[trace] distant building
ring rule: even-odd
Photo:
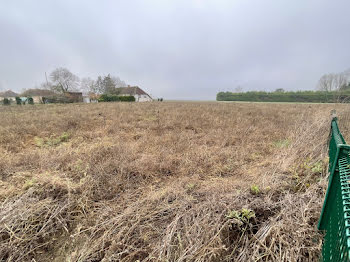
[[[69,99],[70,102],[76,103],[83,102],[83,96],[82,92],[64,92],[64,96],[68,99]]]
[[[147,94],[147,93],[137,86],[130,86],[126,87],[116,88],[116,91],[118,95],[123,96],[134,96],[136,102],[142,102],[153,101],[153,100],[150,95]]]
[[[88,93],[83,93],[83,102],[86,103],[97,103],[98,101],[99,95],[98,95],[94,93],[90,92]]]
[[[83,102],[86,103],[91,103],[91,100],[89,95],[87,95],[83,94]]]
[[[35,104],[36,103],[44,103],[43,98],[51,97],[56,95],[53,91],[44,89],[29,89],[25,91],[20,95],[23,97],[32,97]]]
[[[15,97],[19,96],[20,95],[10,90],[6,90],[8,91],[2,92],[0,94],[0,100],[4,100],[2,99],[6,98],[12,101],[15,101]]]

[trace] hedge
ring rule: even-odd
[[[319,91],[307,91],[285,92],[268,92],[256,91],[236,93],[230,92],[219,92],[216,97],[217,101],[241,101],[264,102],[310,102],[323,103],[346,102],[350,102],[350,91],[349,90],[345,91],[335,91],[331,92]]]
[[[135,101],[135,97],[133,96],[121,96],[109,94],[102,94],[98,100],[100,102],[115,102],[119,101],[124,102],[133,102]]]

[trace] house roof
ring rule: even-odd
[[[18,94],[10,90],[6,90],[8,91],[0,92],[0,97],[14,97],[18,96]]]
[[[56,94],[53,91],[44,89],[29,89],[27,90],[22,93],[22,96],[51,96]]]
[[[150,96],[147,93],[137,86],[130,86],[126,87],[116,88],[116,90],[119,94],[124,95],[145,95]]]

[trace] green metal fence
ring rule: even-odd
[[[350,261],[350,155],[349,157],[350,147],[346,143],[339,129],[336,117],[333,117],[331,124],[331,130],[329,146],[329,171],[330,173],[329,182],[318,226],[319,229],[324,231],[325,233],[322,251],[322,256],[321,261]]]

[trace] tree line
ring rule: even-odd
[[[264,102],[297,102],[320,103],[348,102],[350,102],[350,90],[338,91],[333,91],[329,92],[325,91],[299,91],[281,92],[277,90],[273,92],[255,91],[243,92],[239,93],[227,92],[219,92],[216,97],[217,101],[241,101]]]
[[[269,102],[312,102],[323,103],[346,102],[350,102],[350,70],[348,70],[343,72],[326,74],[321,77],[318,82],[315,91],[286,91],[281,88],[279,88],[272,92],[258,91],[243,92],[241,87],[236,88],[235,92],[219,92],[216,97],[217,101],[246,101]]]
[[[81,91],[89,93],[100,94],[117,94],[117,88],[124,87],[128,85],[118,77],[112,76],[109,74],[105,76],[98,76],[96,80],[94,80],[88,77],[80,79],[79,77],[68,70],[67,68],[59,67],[51,72],[49,75],[49,79],[46,79],[46,82],[42,83],[40,86],[41,89],[48,89],[53,91],[57,93],[62,93],[76,91]]]

